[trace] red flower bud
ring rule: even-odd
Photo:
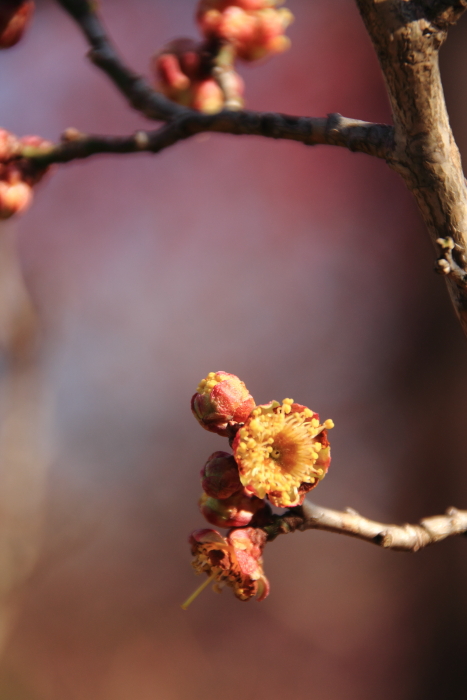
[[[226,104],[226,98],[220,86],[213,76],[211,61],[206,54],[202,44],[196,44],[192,39],[181,38],[173,41],[166,45],[152,58],[151,65],[152,72],[155,78],[156,87],[167,97],[178,104],[206,113],[215,113],[221,111]],[[243,104],[241,98],[244,88],[242,79],[232,69],[231,73],[230,90],[237,99],[239,105]]]
[[[245,421],[255,406],[254,399],[249,393],[244,383],[235,375],[220,371],[209,373],[207,377],[201,381],[191,401],[192,412],[204,429],[228,437],[228,426],[232,424],[241,423]]]
[[[30,21],[34,10],[34,4],[33,0],[0,0],[0,49],[4,49],[9,48],[14,45],[20,40]]]
[[[45,174],[47,168],[40,169],[27,159],[28,156],[47,151],[54,145],[38,136],[27,136],[20,139],[5,130],[0,129],[0,219],[5,219],[23,211],[30,205],[33,196],[32,188]]]
[[[293,14],[287,9],[274,9],[275,2],[261,2],[257,0],[235,0],[231,2],[215,2],[215,0],[201,0],[197,14],[197,20],[202,33],[208,38],[216,38],[221,41],[229,43],[234,47],[237,57],[247,61],[253,61],[275,53],[281,53],[289,47],[290,41],[284,34],[285,30],[293,20]]]
[[[6,219],[27,209],[32,200],[32,188],[24,182],[18,182],[11,184],[0,179],[0,219]]]
[[[244,489],[240,481],[238,467],[233,456],[226,452],[218,451],[211,455],[200,473],[202,480],[202,488],[208,496],[219,499],[227,499],[237,491]]]
[[[208,522],[218,527],[228,528],[235,527],[244,527],[250,523],[257,512],[266,506],[265,501],[255,497],[248,496],[242,491],[238,491],[227,499],[219,500],[203,494],[199,502],[200,510],[203,515]]]
[[[9,160],[18,153],[19,147],[19,142],[17,138],[12,134],[4,129],[0,129],[0,162],[5,162]]]
[[[189,106],[198,111],[209,114],[213,114],[219,112],[223,109],[225,102],[225,98],[221,88],[213,78],[208,79],[193,83],[191,87],[190,100]]]

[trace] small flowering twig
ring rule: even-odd
[[[145,80],[126,67],[109,40],[93,3],[87,0],[57,0],[78,23],[91,46],[90,59],[103,70],[132,106],[150,119],[176,122],[184,138],[203,131],[210,131],[235,134],[252,134],[275,138],[288,138],[308,144],[336,145],[382,158],[404,179],[408,188],[414,195],[433,241],[440,236],[450,236],[461,249],[467,248],[467,189],[458,150],[450,128],[439,74],[438,53],[447,35],[447,29],[459,19],[467,6],[467,0],[387,0],[383,3],[375,0],[355,0],[376,50],[385,77],[395,126],[358,122],[335,115],[323,119],[227,110],[211,115],[203,115],[171,101],[150,87]],[[452,268],[446,277],[452,300],[464,330],[467,335],[467,292],[456,279]],[[238,107],[229,96],[232,73],[220,70],[214,75],[226,98],[224,106]],[[218,4],[200,2],[197,20],[205,36],[209,35],[212,17],[207,8]],[[238,13],[239,5],[254,7],[257,3],[239,2],[234,10]],[[226,20],[220,3],[217,21]],[[237,44],[238,57],[246,49]],[[219,26],[217,32],[220,37],[225,28]],[[78,150],[75,157],[82,157],[83,150]],[[288,41],[280,34],[276,40]],[[247,50],[244,59],[251,60]]]
[[[103,70],[134,109],[138,110],[151,120],[172,121],[180,136],[162,147],[195,134],[207,131],[240,135],[261,135],[269,138],[294,140],[309,145],[335,145],[387,159],[392,155],[394,128],[385,124],[377,124],[343,117],[339,114],[332,114],[322,118],[288,116],[277,113],[263,113],[246,110],[238,111],[223,111],[216,114],[203,114],[174,103],[155,90],[141,77],[128,68],[119,57],[108,37],[101,20],[93,5],[85,0],[58,0],[59,4],[74,18],[81,28],[91,47],[89,55],[94,64]],[[76,144],[57,153],[58,161],[53,161],[51,152],[49,162],[64,162],[60,157],[66,152],[68,161],[97,153],[127,153],[139,150],[153,150],[133,147],[128,143],[124,145],[109,138],[92,136],[91,143],[81,142],[81,148]],[[228,93],[230,72],[222,68],[217,73],[217,77]],[[103,149],[99,151],[98,142]]]
[[[351,509],[342,512],[319,506],[306,499],[302,506],[290,510],[281,516],[275,516],[270,525],[265,526],[269,541],[281,534],[287,534],[297,530],[302,531],[313,529],[322,530],[355,537],[388,549],[415,552],[422,548],[440,541],[448,537],[467,533],[467,510],[458,510],[452,507],[447,510],[446,514],[424,518],[417,524],[407,524],[401,525],[385,524],[367,519]]]

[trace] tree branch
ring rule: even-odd
[[[166,97],[152,89],[143,78],[126,67],[119,57],[107,35],[102,22],[95,10],[95,4],[86,0],[58,0],[59,4],[70,14],[80,27],[91,48],[88,55],[92,62],[107,74],[117,88],[125,97],[135,110],[142,112],[148,119],[166,121],[189,110],[167,99]]]
[[[467,8],[467,0],[414,0],[414,4],[418,5],[425,13],[426,17],[440,27],[445,28],[456,23]]]
[[[243,111],[204,115],[174,104],[155,91],[142,79],[124,65],[109,40],[93,4],[88,0],[57,0],[80,26],[91,47],[90,57],[109,77],[133,107],[152,119],[172,122],[174,130],[155,136],[148,136],[149,148],[143,149],[123,140],[113,144],[99,137],[92,137],[86,146],[61,147],[48,162],[62,162],[98,152],[98,140],[104,152],[130,152],[134,150],[158,150],[193,134],[208,131],[236,134],[252,134],[276,138],[292,139],[303,143],[337,145],[386,159],[389,165],[402,176],[409,190],[414,194],[434,244],[439,239],[453,238],[459,275],[445,274],[449,292],[465,333],[467,334],[467,286],[459,283],[460,276],[467,271],[467,190],[459,152],[450,127],[439,73],[438,54],[450,24],[455,23],[467,7],[467,0],[355,0],[377,53],[385,79],[394,118],[394,128],[347,120],[339,115],[330,115],[327,120]]]
[[[130,136],[115,136],[85,135],[71,128],[63,133],[63,142],[46,152],[29,147],[24,155],[41,168],[56,163],[64,163],[98,154],[120,154],[142,152],[158,153],[168,147],[199,133],[206,132],[228,133],[239,135],[254,135],[278,139],[292,140],[308,145],[316,145],[325,144],[343,147],[385,159],[390,157],[393,140],[393,127],[382,124],[376,124],[345,118],[338,114],[330,114],[325,118],[297,117],[272,113],[260,113],[249,111],[223,112],[213,115],[208,115],[187,109],[187,113],[157,130],[145,131],[141,130]]]
[[[273,523],[263,528],[268,534],[268,539],[272,540],[280,534],[286,534],[299,530],[317,529],[355,537],[388,549],[413,552],[452,536],[467,533],[467,511],[461,511],[450,507],[444,515],[423,518],[418,525],[389,525],[370,520],[349,509],[345,512],[337,511],[319,506],[305,500],[303,506],[289,510],[282,516],[273,516]]]
[[[387,163],[403,177],[409,190],[414,194],[435,247],[438,239],[452,238],[455,244],[457,263],[467,271],[467,189],[459,153],[449,123],[440,76],[438,59],[439,49],[446,38],[448,25],[458,19],[467,6],[466,0],[388,0],[382,2],[375,0],[356,0],[359,9],[378,56],[385,79],[395,124],[393,154]],[[467,335],[467,287],[460,286],[447,274],[446,278],[453,303],[464,330]]]
[[[295,140],[310,145],[324,144],[340,146],[386,159],[390,158],[393,145],[393,128],[387,125],[371,123],[345,118],[338,114],[332,114],[325,118],[296,117],[272,113],[258,113],[251,111],[225,111],[212,115],[203,114],[175,104],[150,87],[145,80],[126,67],[111,44],[101,20],[91,4],[85,0],[58,0],[59,4],[75,19],[91,46],[90,57],[94,64],[103,70],[131,105],[151,120],[171,121],[174,125],[174,129],[159,136],[154,132],[148,132],[148,148],[142,148],[131,141],[132,137],[112,139],[108,137],[90,136],[87,143],[59,148],[54,154],[58,160],[48,159],[46,155],[40,162],[64,162],[101,152],[110,153],[127,153],[142,150],[157,152],[177,141],[197,133],[208,131],[244,135],[254,135]]]

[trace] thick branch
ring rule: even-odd
[[[467,8],[467,0],[415,0],[414,4],[418,5],[425,13],[428,19],[440,27],[445,28],[450,25],[455,24],[463,13]]]
[[[467,533],[467,512],[451,508],[443,515],[424,518],[416,525],[389,525],[370,520],[349,509],[345,512],[336,511],[305,501],[302,507],[290,510],[283,516],[275,518],[273,524],[264,528],[267,532],[270,540],[281,534],[287,534],[296,530],[304,531],[310,529],[317,529],[355,537],[388,549],[399,551],[417,551],[422,548],[452,536]]]
[[[385,78],[395,123],[394,150],[388,162],[403,178],[416,199],[435,246],[437,239],[452,238],[455,244],[454,254],[459,265],[466,269],[467,261],[467,190],[459,152],[450,127],[441,82],[438,61],[439,50],[446,37],[447,26],[458,19],[467,6],[466,0],[356,0],[358,6],[376,50]],[[451,277],[447,276],[449,291],[465,332],[467,333],[467,287],[460,287]]]

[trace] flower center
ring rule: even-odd
[[[303,418],[296,414],[290,414],[285,417],[283,428],[274,436],[275,437],[270,449],[270,458],[274,460],[279,468],[284,472],[288,474],[293,474],[297,469],[300,470],[311,463],[316,459],[316,454],[313,449],[313,445],[310,434],[310,425],[304,423]]]

